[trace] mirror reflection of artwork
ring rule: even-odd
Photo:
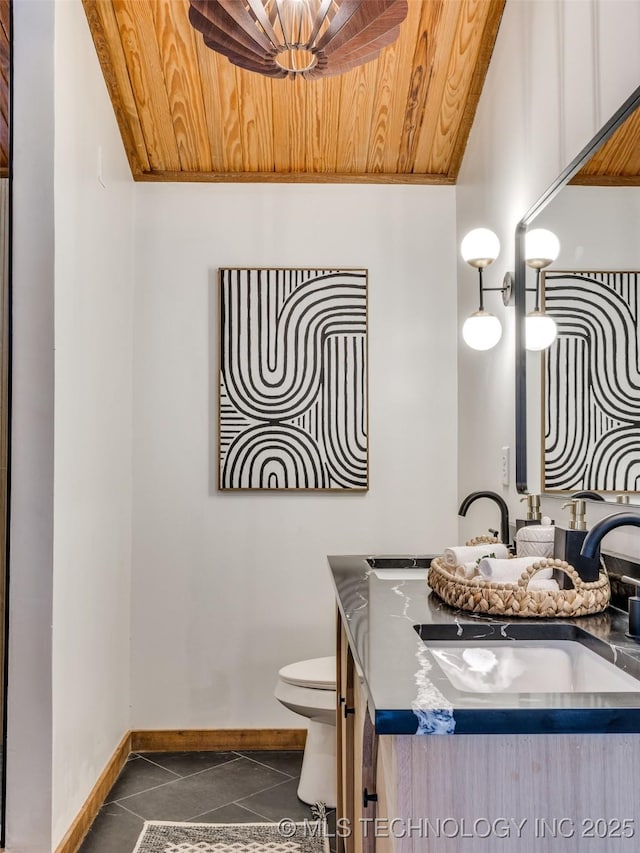
[[[638,492],[640,488],[640,351],[639,327],[640,272],[572,272],[552,271],[543,276],[546,309],[558,324],[558,338],[546,355],[544,375],[544,434],[543,480],[546,491],[570,491],[586,489],[607,492]]]
[[[367,271],[363,269],[221,269],[219,273],[220,361],[219,386],[219,489],[300,490],[367,490],[368,486],[367,399]]]

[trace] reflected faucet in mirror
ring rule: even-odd
[[[466,496],[461,503],[458,513],[462,517],[466,516],[468,510],[472,503],[481,498],[487,498],[493,501],[498,505],[501,515],[501,527],[500,536],[501,540],[505,545],[509,546],[509,512],[508,507],[504,499],[497,493],[490,491],[475,491]]]
[[[579,491],[571,495],[571,499],[588,499],[598,501],[603,501],[605,500],[604,496],[598,493],[591,491]]]

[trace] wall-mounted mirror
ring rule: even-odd
[[[625,499],[640,506],[640,203],[640,91],[639,87],[522,219],[516,231],[516,478],[519,492],[573,493],[589,489],[608,502]],[[550,229],[560,238],[560,257],[548,269],[548,310],[558,322],[559,338],[546,355],[525,350],[525,314],[532,309],[527,291],[535,282],[525,263],[524,235],[530,227]],[[607,443],[615,450],[610,452],[621,472],[623,457],[627,477],[612,478],[613,462],[609,465],[609,476],[594,477],[591,460]],[[616,419],[617,405],[608,405],[617,395],[626,409],[638,402],[636,418],[624,416]],[[611,389],[593,395],[599,369]],[[557,466],[564,456],[576,464]],[[588,390],[589,400],[582,399],[583,388]],[[568,472],[554,479],[554,471]],[[576,447],[577,441],[585,445],[580,452]]]

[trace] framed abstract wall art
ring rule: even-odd
[[[368,489],[368,431],[367,310],[368,278],[366,269],[293,269],[225,268],[219,269],[219,490],[310,490],[363,491]]]
[[[640,338],[639,333],[640,271],[574,272],[554,271],[542,273],[546,310],[555,319],[558,329],[557,339],[546,354],[543,375],[544,433],[543,440],[543,486],[546,491],[636,492],[640,490]]]

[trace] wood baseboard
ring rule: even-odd
[[[71,826],[56,849],[55,853],[76,853],[131,752],[175,751],[276,750],[300,750],[304,748],[306,737],[306,729],[216,729],[212,730],[147,730],[128,732],[123,738],[100,776]]]
[[[76,853],[104,802],[108,793],[127,760],[131,750],[131,733],[127,732],[116,749],[97,781],[73,823],[56,849],[55,853]]]
[[[306,729],[214,729],[210,730],[143,730],[131,732],[131,752],[160,751],[191,751],[210,750],[215,751],[238,750],[300,750],[304,748],[306,737]]]

